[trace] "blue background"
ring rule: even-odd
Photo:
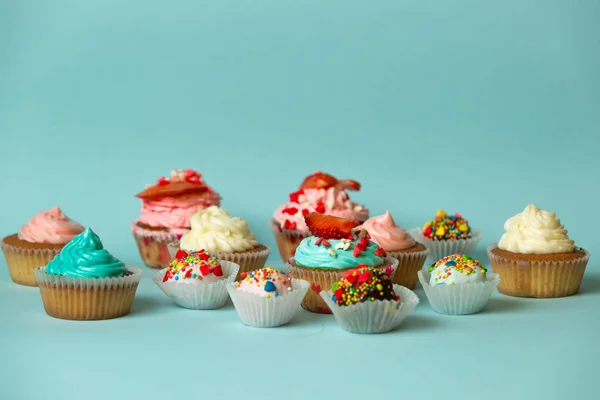
[[[600,283],[598,228],[600,101],[600,5],[599,1],[525,0],[483,1],[320,0],[188,1],[4,1],[0,1],[0,121],[2,185],[0,235],[12,234],[36,212],[59,204],[69,216],[94,228],[110,251],[131,265],[142,265],[128,226],[140,211],[134,194],[173,168],[196,168],[223,197],[223,207],[247,220],[262,243],[275,245],[265,221],[309,173],[319,169],[362,182],[364,188],[352,198],[369,206],[373,215],[389,209],[401,226],[419,226],[439,208],[459,212],[486,233],[476,255],[487,262],[484,246],[499,239],[504,221],[530,203],[556,211],[576,243],[593,253],[579,296],[548,300],[518,299],[496,294],[483,314],[465,317],[438,316],[431,310],[420,288],[421,303],[398,331],[381,336],[356,336],[342,331],[332,318],[300,311],[290,326],[265,331],[242,326],[232,307],[213,312],[193,312],[173,306],[151,281],[152,271],[147,269],[130,316],[116,320],[84,323],[55,320],[44,314],[38,290],[13,284],[4,266],[0,266],[0,399],[68,399],[218,397],[231,398],[358,398],[533,399],[600,399],[597,377]],[[275,252],[270,263],[282,265]]]

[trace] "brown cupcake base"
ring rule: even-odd
[[[60,251],[65,245],[37,243],[32,243],[18,238],[18,234],[14,234],[6,237],[2,240],[1,246],[5,256],[10,276],[13,281],[18,284],[28,286],[37,286],[37,282],[34,273],[34,269],[47,265]]]
[[[589,253],[583,249],[577,248],[575,252],[569,253],[543,254],[519,254],[499,249],[495,244],[488,248],[488,255],[493,271],[499,274],[501,278],[498,290],[504,294],[517,297],[554,298],[570,296],[578,293],[589,257]]]
[[[415,245],[407,249],[397,251],[387,252],[388,256],[398,259],[398,266],[392,280],[394,284],[401,285],[409,289],[414,289],[418,278],[418,273],[423,267],[428,255],[428,250],[422,243],[416,243]]]
[[[269,225],[275,238],[281,259],[285,261],[293,257],[298,246],[303,239],[312,235],[309,231],[290,230],[282,229],[274,219],[269,219]]]

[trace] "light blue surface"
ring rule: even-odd
[[[59,204],[69,216],[95,229],[109,251],[129,265],[142,265],[128,227],[140,210],[135,193],[174,167],[196,167],[221,194],[230,213],[246,218],[262,243],[274,245],[267,223],[270,213],[298,186],[305,175],[318,169],[363,182],[363,190],[352,198],[368,205],[374,215],[388,209],[404,227],[418,226],[441,208],[459,212],[486,233],[475,257],[484,258],[485,245],[500,238],[503,221],[532,202],[557,212],[574,240],[593,254],[579,296],[552,300],[516,299],[495,294],[485,313],[464,318],[435,315],[424,298],[400,330],[381,336],[356,336],[342,331],[332,317],[299,312],[291,326],[263,331],[242,326],[231,306],[216,312],[195,312],[175,307],[151,281],[152,271],[145,272],[130,317],[87,323],[56,320],[44,314],[38,290],[14,285],[0,261],[0,399],[15,399],[336,398],[459,399],[600,399],[597,381],[600,281],[598,226],[600,105],[600,2],[551,0],[459,1],[346,0],[266,1],[0,1],[0,164],[3,174],[0,208],[0,235],[11,234],[35,212]],[[275,253],[269,261],[281,265]]]

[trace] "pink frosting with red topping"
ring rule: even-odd
[[[284,229],[304,231],[309,231],[304,219],[304,215],[310,212],[315,212],[347,219],[351,219],[361,221],[365,221],[368,217],[368,209],[361,205],[350,200],[349,196],[345,191],[334,187],[324,189],[304,189],[290,194],[290,202],[277,208],[273,217],[280,227]]]
[[[18,234],[19,239],[34,243],[61,244],[65,244],[72,240],[77,235],[84,231],[84,227],[78,223],[70,219],[57,206],[52,209],[40,212],[30,219],[26,224],[22,226]]]
[[[372,240],[380,246],[386,251],[394,251],[407,249],[415,245],[416,241],[402,228],[397,226],[390,213],[387,210],[385,214],[373,217],[367,220],[361,227],[368,232]]]
[[[213,191],[208,191],[198,194],[193,193],[184,195],[159,198],[155,200],[144,200],[142,206],[139,222],[153,227],[176,228],[190,228],[190,220],[193,215],[199,211],[214,205],[220,205],[221,198],[219,194]]]

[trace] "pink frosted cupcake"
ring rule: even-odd
[[[398,260],[398,267],[393,278],[393,283],[404,286],[409,289],[414,289],[418,277],[418,273],[422,268],[427,257],[428,251],[424,245],[419,243],[402,228],[396,225],[388,210],[386,213],[369,219],[361,226],[370,234],[371,240],[383,248],[388,255]]]
[[[69,219],[57,206],[52,209],[40,212],[23,225],[19,232],[8,236],[3,239],[1,244],[12,280],[16,283],[29,286],[38,286],[34,273],[35,268],[44,266],[58,254],[65,245],[78,234],[84,231],[84,227],[78,223]]]
[[[277,208],[273,217],[269,222],[277,243],[281,258],[285,261],[293,256],[297,247],[302,240],[311,235],[304,219],[305,215],[311,212],[335,216],[341,218],[364,222],[369,216],[368,209],[361,205],[351,201],[346,191],[351,190],[360,190],[361,184],[353,180],[339,180],[328,174],[320,172],[316,172],[305,178],[299,190],[289,194],[289,202]]]
[[[165,268],[169,266],[171,259],[167,246],[168,243],[179,240],[182,236],[190,231],[190,218],[199,211],[214,205],[220,205],[221,196],[210,188],[204,181],[201,174],[190,169],[185,170],[174,170],[168,178],[162,177],[158,179],[157,183],[148,187],[136,196],[142,200],[142,206],[140,218],[132,223],[132,230],[142,258],[146,266],[154,268]]]

